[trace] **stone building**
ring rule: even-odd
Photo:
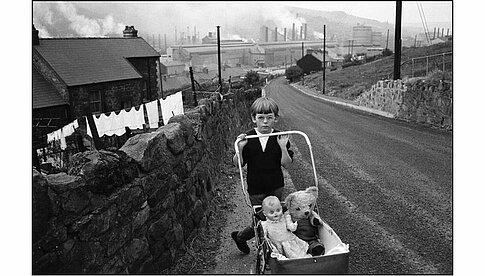
[[[39,38],[37,29],[33,26],[32,64],[33,124],[34,131],[38,136],[42,136],[61,127],[66,123],[90,113],[97,114],[119,110],[142,104],[159,98],[160,90],[158,82],[159,54],[142,38],[137,36],[137,30],[132,26],[127,26],[123,33],[123,37],[98,37],[92,38],[80,37],[58,38]],[[63,116],[63,120],[48,127],[42,126],[48,117]]]

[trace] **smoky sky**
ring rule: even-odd
[[[229,5],[225,2],[199,3],[168,2],[33,2],[33,22],[41,37],[60,37],[79,36],[86,37],[121,36],[125,26],[134,26],[142,34],[166,35],[170,38],[175,37],[175,30],[179,33],[184,32],[186,36],[197,34],[201,37],[205,36],[208,32],[216,32],[216,26],[221,26],[221,37],[228,39],[241,38],[257,34],[263,24],[271,28],[291,28],[294,22],[297,29],[305,22],[303,18],[298,18],[289,12],[286,6],[273,3],[269,4],[263,2],[246,4],[241,2],[234,2]]]

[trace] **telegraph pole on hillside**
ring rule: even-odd
[[[394,65],[394,80],[400,79],[400,75],[401,53],[401,27],[402,5],[402,1],[396,1],[396,7],[395,38],[395,44]]]
[[[218,67],[219,81],[220,91],[219,91],[222,95],[222,84],[221,67],[221,60],[220,43],[220,26],[217,26],[217,37],[218,61]]]
[[[304,42],[302,42],[302,59],[304,56]],[[302,83],[304,86],[304,72],[302,69]]]
[[[326,33],[326,25],[324,25],[323,32],[324,37],[323,38],[323,63],[322,70],[323,68],[322,86],[322,94],[325,94],[325,76],[326,64],[325,55]]]

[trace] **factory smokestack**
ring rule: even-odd
[[[277,27],[275,27],[275,36],[274,38],[275,40],[274,39],[275,43],[278,39],[278,36]]]
[[[284,27],[284,40],[282,41],[286,41],[287,31],[286,27],[285,29]]]
[[[293,23],[292,35],[292,39],[294,42],[295,38],[295,23]]]
[[[303,40],[303,26],[304,25],[300,26],[300,40]]]
[[[268,27],[265,27],[265,42],[268,42],[268,34],[269,30],[268,32]]]
[[[305,22],[304,35],[304,40],[307,40],[307,25]]]

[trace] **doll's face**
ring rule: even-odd
[[[266,217],[266,218],[270,220],[275,221],[279,220],[282,216],[282,214],[283,214],[281,205],[278,201],[278,203],[274,203],[271,205],[263,205],[263,213]]]

